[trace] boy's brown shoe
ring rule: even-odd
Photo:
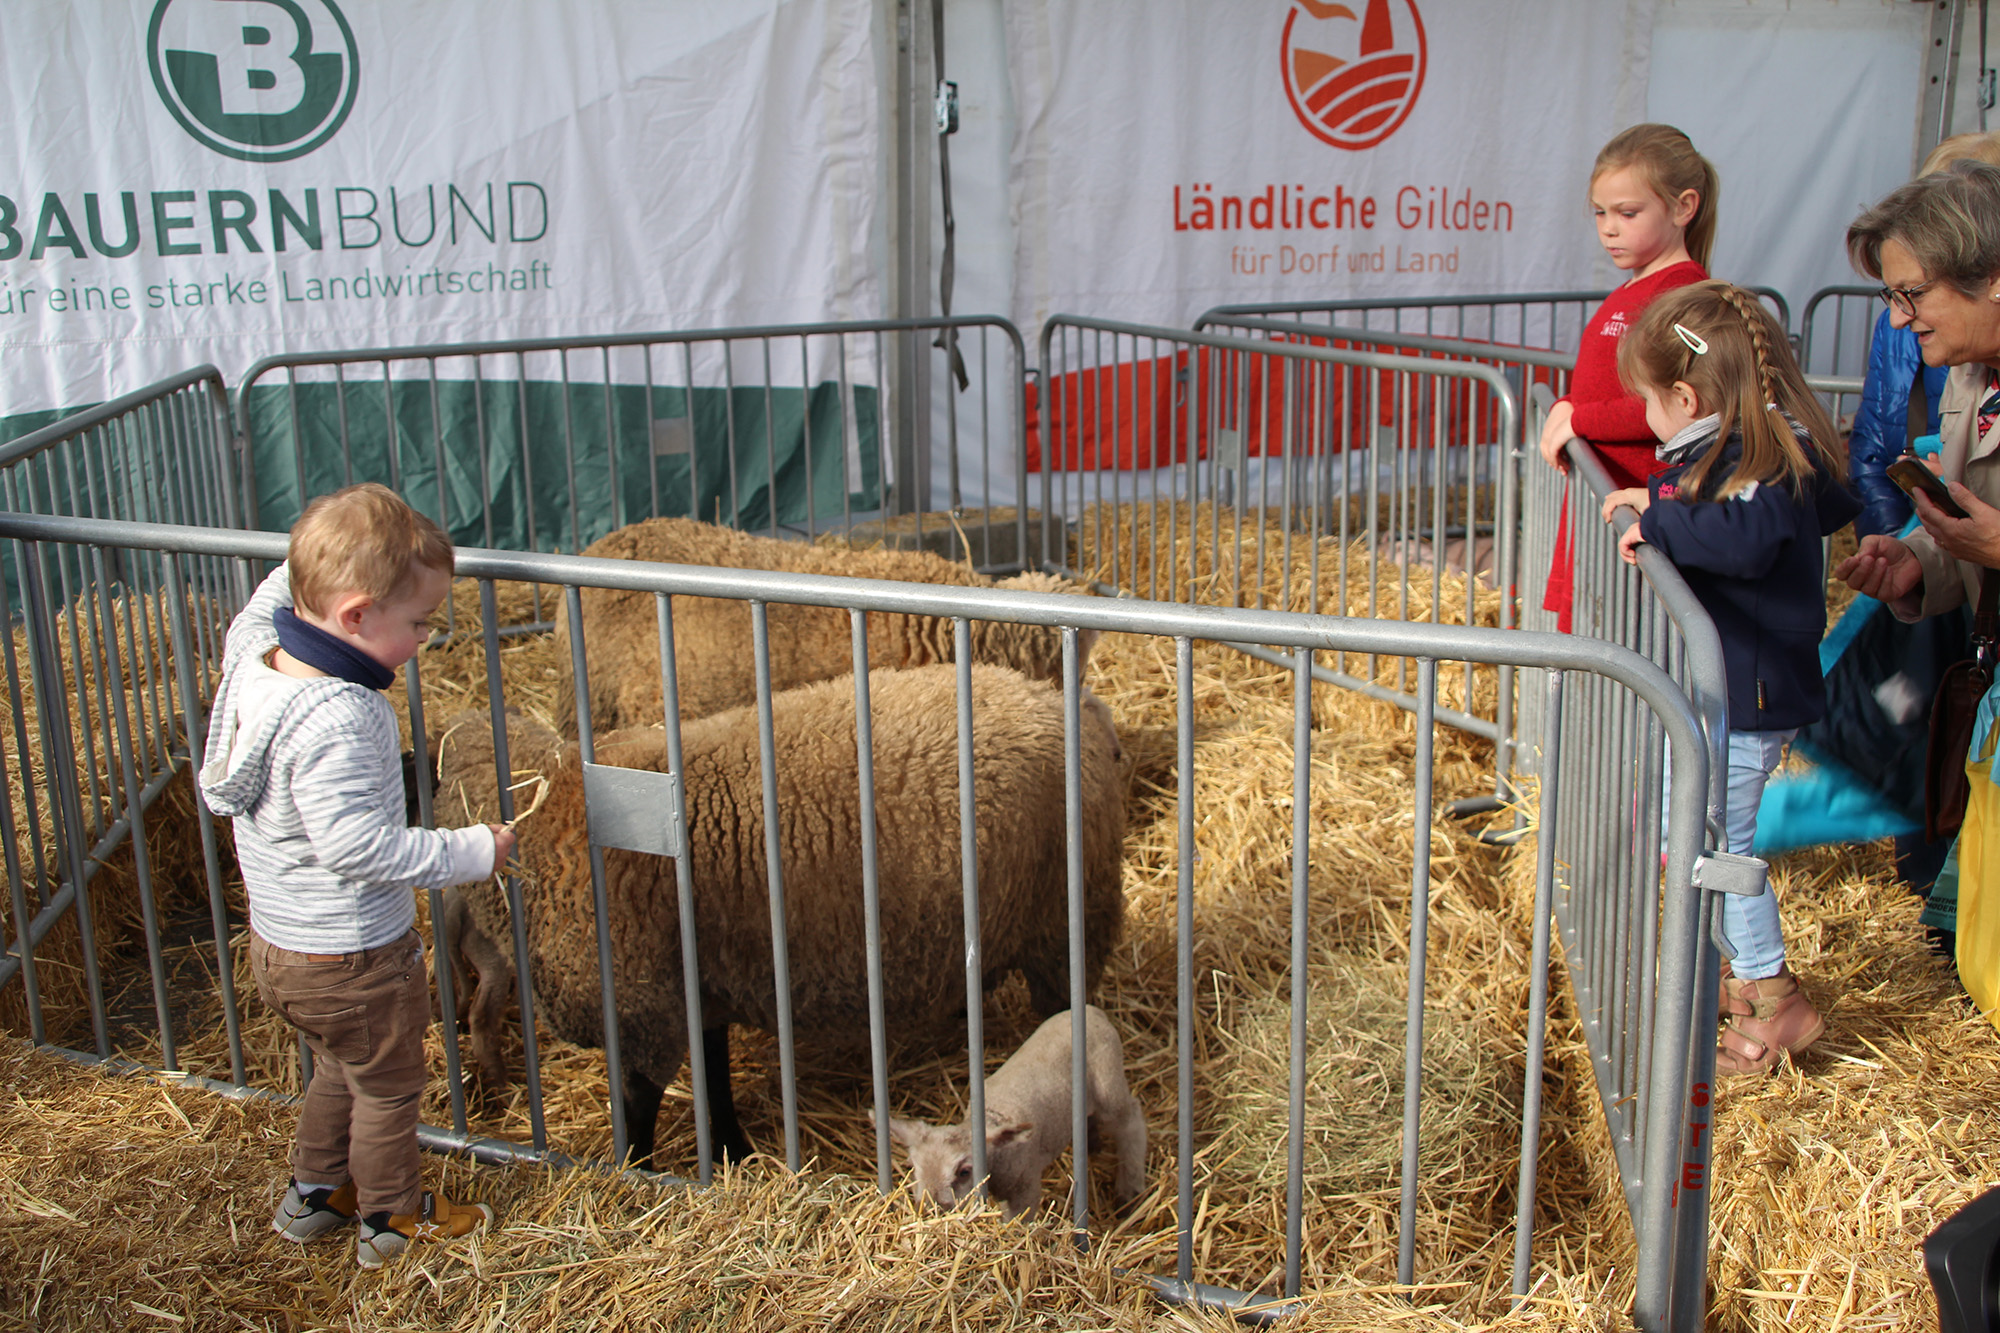
[[[321,1187],[302,1193],[293,1179],[273,1218],[272,1226],[277,1233],[288,1239],[302,1242],[356,1220],[357,1200],[355,1187],[350,1180],[335,1188]]]
[[[1718,1075],[1767,1072],[1775,1066],[1781,1051],[1797,1056],[1824,1034],[1825,1022],[1798,985],[1795,976],[1786,968],[1773,977],[1753,980],[1725,977],[1722,988],[1732,1014],[1726,1023],[1715,1061]]]
[[[453,1204],[439,1193],[424,1191],[417,1211],[410,1214],[375,1213],[362,1219],[356,1250],[357,1262],[361,1268],[374,1269],[405,1252],[413,1244],[462,1238],[494,1220],[494,1210],[485,1203]]]

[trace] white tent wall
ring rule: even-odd
[[[1865,283],[1848,264],[1843,235],[1856,214],[1910,177],[1931,5],[1877,0],[1817,0],[1803,4],[1769,0],[1680,0],[1659,6],[1652,23],[1646,118],[1680,126],[1717,167],[1721,179],[1719,225],[1712,267],[1717,276],[1778,289],[1799,309],[1812,293],[1827,286]],[[1601,262],[1595,279],[1606,286],[1617,279],[1608,262]]]
[[[1580,0],[1501,6],[1469,0],[1374,0],[1370,5],[1238,4],[1217,0],[1046,0],[1006,7],[1017,122],[1013,163],[1018,229],[1014,316],[1027,330],[1059,310],[1182,325],[1212,304],[1580,287],[1588,281],[1596,247],[1581,207],[1590,157],[1612,130],[1627,59],[1628,6]],[[1398,60],[1402,71],[1374,75],[1371,66]]]
[[[1018,260],[1012,312],[1026,329],[1085,295],[1128,303],[1094,312],[1177,322],[1211,301],[1453,293],[1613,284],[1619,277],[1594,242],[1584,200],[1590,158],[1618,126],[1645,117],[1681,125],[1719,168],[1723,183],[1717,271],[1803,299],[1820,286],[1851,281],[1840,236],[1857,211],[1906,178],[1917,155],[1919,101],[1933,4],[1899,0],[1664,0],[1660,3],[1499,5],[1428,0],[1420,8],[1431,67],[1407,122],[1383,142],[1351,153],[1316,143],[1293,119],[1268,69],[1277,62],[1273,38],[1299,3],[1249,7],[1191,0],[1168,7],[1046,0],[1006,6],[1015,100],[1022,106],[1015,156]],[[1242,227],[1227,235],[1222,266],[1188,246],[1210,238],[1161,236],[1153,194],[1242,162],[1265,163],[1316,192],[1320,181],[1443,184],[1455,201],[1465,181],[1491,181],[1490,194],[1513,203],[1519,219],[1503,244],[1461,250],[1457,271],[1299,273],[1231,268],[1229,250],[1266,239]],[[1968,18],[1955,128],[1975,125],[1976,21]],[[1406,250],[1461,239],[1427,222],[1403,229]],[[1365,229],[1333,227],[1328,238],[1372,242]],[[959,73],[979,57],[952,49]],[[1000,5],[966,0],[947,14]],[[1376,189],[1385,215],[1395,200]]]
[[[1476,0],[1378,0],[1396,26],[1420,18],[1429,68],[1406,121],[1378,144],[1352,151],[1321,142],[1288,103],[1279,57],[1288,31],[1330,7],[1289,0],[1250,5],[1213,0],[946,0],[946,74],[959,84],[963,126],[951,145],[958,257],[953,310],[1005,310],[1032,343],[1050,313],[1083,312],[1139,322],[1184,324],[1213,303],[1610,287],[1622,279],[1596,242],[1584,201],[1591,158],[1616,128],[1647,118],[1681,125],[1718,167],[1723,187],[1714,271],[1738,281],[1778,288],[1798,308],[1820,287],[1863,281],[1848,268],[1842,237],[1857,212],[1907,178],[1920,152],[1924,59],[1938,4],[1913,0],[1643,0],[1497,5]],[[1302,186],[1306,204],[1342,189],[1377,200],[1377,227],[1283,228],[1185,228],[1196,192],[1251,201],[1272,181]],[[1504,200],[1513,214],[1505,233],[1395,224],[1398,201],[1428,204]],[[1978,3],[1965,4],[1952,128],[1977,128]],[[945,395],[933,399],[933,459],[942,468]],[[1310,272],[1300,256],[1330,255]],[[1343,7],[1363,21],[1366,4]]]

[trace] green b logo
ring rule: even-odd
[[[338,130],[353,106],[358,82],[358,53],[353,33],[333,0],[157,0],[148,32],[148,56],[153,83],[170,112],[195,139],[222,154],[249,161],[274,162],[300,157],[322,145]]]

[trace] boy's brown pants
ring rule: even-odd
[[[420,1202],[420,1157],[415,1133],[427,1071],[422,1042],[430,1020],[429,988],[419,938],[414,929],[390,944],[345,955],[306,954],[276,947],[252,932],[251,963],[261,997],[303,1036],[313,1056],[313,1073],[303,1101],[290,1163],[295,1179],[334,1185],[353,1179],[360,1213],[414,1214]]]

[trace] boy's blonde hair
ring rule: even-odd
[[[372,482],[353,485],[311,501],[291,529],[288,559],[291,592],[296,606],[313,614],[322,614],[335,597],[358,591],[379,602],[393,599],[410,591],[420,567],[451,574],[456,566],[452,542],[436,522],[416,510],[387,487]]]
[[[1713,165],[1696,151],[1688,135],[1674,127],[1657,123],[1641,123],[1619,133],[1600,150],[1590,176],[1592,187],[1604,173],[1633,168],[1648,188],[1671,208],[1683,192],[1693,189],[1697,195],[1696,210],[1684,229],[1684,241],[1693,261],[1707,269],[1714,242],[1719,178]]]
[[[1754,294],[1726,282],[1712,280],[1676,289],[1653,300],[1618,345],[1618,370],[1627,389],[1664,395],[1677,381],[1689,384],[1703,412],[1719,413],[1719,440],[1740,428],[1743,448],[1734,470],[1716,486],[1710,474],[1722,450],[1714,448],[1685,473],[1679,485],[1685,499],[1728,498],[1752,483],[1782,482],[1796,494],[1804,493],[1817,466],[1838,478],[1846,475],[1845,450],[1825,409],[1805,383],[1782,327]],[[1783,415],[1788,414],[1806,432],[1803,441]]]

